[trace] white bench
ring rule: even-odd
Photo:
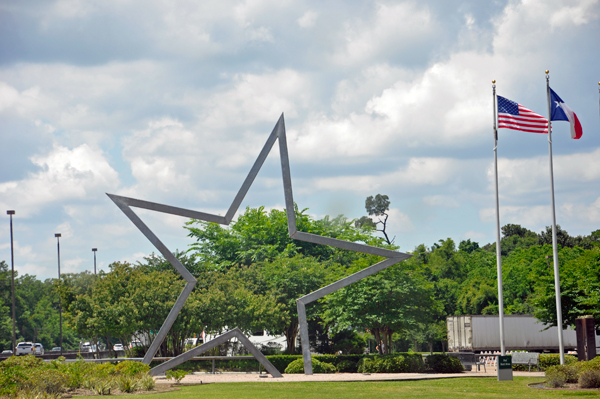
[[[511,354],[512,356],[512,364],[524,365],[528,365],[530,372],[532,367],[530,366],[535,365],[539,372],[539,359],[540,353],[519,352],[515,352]]]

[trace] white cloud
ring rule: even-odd
[[[96,194],[102,190],[117,188],[119,181],[118,173],[112,168],[104,157],[102,150],[90,148],[88,145],[84,144],[72,150],[57,145],[46,155],[33,157],[31,161],[42,169],[38,172],[31,174],[25,180],[0,183],[1,206],[7,209],[14,208],[15,203],[19,205],[20,214],[25,217],[39,213],[44,206],[61,201],[77,199],[87,199],[90,193]]]
[[[472,231],[467,231],[463,236],[464,239],[481,240],[487,238],[487,235],[483,233],[474,231],[470,230]]]
[[[305,28],[312,28],[315,24],[318,17],[318,13],[312,10],[309,10],[302,15],[302,17],[298,18],[297,22],[300,27]]]
[[[532,228],[550,225],[552,218],[550,205],[538,205],[536,206],[500,206],[500,220],[502,225],[511,223],[518,224]],[[479,211],[480,218],[483,222],[490,223],[496,222],[496,212],[495,208],[484,208]]]
[[[239,74],[234,76],[230,90],[216,93],[203,104],[206,108],[203,124],[211,128],[221,128],[236,126],[246,126],[267,121],[275,123],[283,111],[287,118],[293,118],[298,116],[300,110],[309,106],[312,83],[308,77],[296,71],[289,69],[284,69],[279,71],[260,75],[252,74]]]
[[[454,208],[459,207],[459,202],[455,199],[447,196],[441,195],[436,195],[432,196],[426,196],[422,198],[424,203],[433,207]]]
[[[573,219],[577,220],[581,223],[588,225],[600,223],[600,196],[594,202],[589,205],[579,204],[568,202],[562,205],[560,208],[561,213],[569,219]]]
[[[388,218],[388,223],[394,226],[393,230],[401,233],[413,231],[416,229],[412,221],[408,215],[402,212],[397,208],[390,208],[388,212],[389,217]]]
[[[344,45],[331,57],[334,63],[346,66],[364,62],[386,53],[414,47],[428,38],[435,32],[435,21],[427,6],[422,6],[410,2],[389,5],[378,2],[376,12],[371,20],[365,22],[364,15],[346,22],[343,34]]]
[[[499,191],[501,196],[516,196],[529,195],[533,192],[549,190],[549,173],[548,156],[516,159],[498,158],[498,169]],[[600,180],[600,148],[591,152],[585,153],[577,153],[565,155],[553,155],[553,164],[555,183],[555,188],[560,189],[561,185],[568,185],[574,182],[590,183]],[[487,176],[489,183],[488,189],[493,191],[494,179],[494,172],[493,163],[487,167]]]
[[[386,173],[380,175],[342,176],[314,179],[313,187],[318,190],[347,191],[355,191],[361,193],[366,193],[379,189],[382,184],[388,184],[393,181],[395,185],[402,186],[406,186],[441,185],[453,178],[460,168],[464,167],[460,161],[446,158],[411,158],[406,166],[402,167],[395,171]]]

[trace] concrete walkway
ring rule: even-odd
[[[348,373],[322,374],[315,374],[311,376],[306,376],[302,374],[284,374],[282,378],[272,378],[269,374],[247,373],[222,373],[218,374],[202,373],[198,372],[187,376],[182,380],[182,384],[194,384],[245,382],[292,382],[309,381],[316,382],[361,381],[394,381],[417,380],[452,378],[481,377],[496,378],[496,369],[488,367],[486,372],[482,370],[478,372],[474,371],[468,371],[463,373],[451,374],[397,373],[378,373],[370,374]],[[514,371],[513,376],[537,377],[542,379],[545,375],[544,372],[532,372]],[[155,377],[157,383],[173,383],[173,380],[168,380],[163,376]]]

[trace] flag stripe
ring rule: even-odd
[[[533,133],[548,133],[548,123],[546,118],[516,103],[499,96],[498,97],[498,127]]]

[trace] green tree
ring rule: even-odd
[[[247,270],[259,277],[255,284],[255,290],[264,295],[272,294],[280,308],[283,318],[279,324],[267,330],[274,334],[282,334],[286,336],[288,354],[295,354],[295,344],[298,333],[298,318],[296,300],[301,297],[310,293],[338,279],[340,275],[340,271],[337,265],[332,262],[321,263],[316,258],[299,255],[292,258],[282,256],[275,259],[271,262],[262,262]],[[315,303],[307,307],[307,318],[315,317],[318,313],[319,304]]]
[[[11,272],[5,261],[0,261],[0,350],[12,349],[12,301],[11,294],[12,290],[11,285]]]
[[[559,252],[560,277],[561,300],[563,319],[563,328],[575,325],[575,319],[582,316],[589,315],[594,316],[596,325],[600,327],[600,248],[596,247],[589,250],[577,248],[562,248]],[[534,295],[532,295],[532,300],[535,306],[535,317],[548,326],[557,326],[555,293],[554,288],[554,275],[550,272],[538,277]]]
[[[433,287],[418,273],[410,269],[404,264],[392,266],[376,274],[335,292],[325,297],[326,307],[322,317],[325,321],[332,324],[334,332],[352,327],[368,330],[375,338],[378,343],[381,339],[385,344],[387,354],[391,348],[393,332],[412,330],[420,322],[434,320],[441,310],[441,306],[434,298]],[[373,263],[373,259],[366,258],[356,264],[357,271]]]

